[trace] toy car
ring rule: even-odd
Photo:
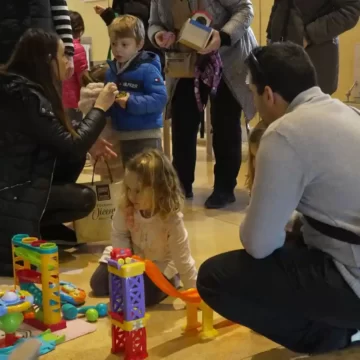
[[[61,281],[60,282],[60,295],[61,303],[64,304],[68,303],[77,306],[83,305],[85,303],[86,297],[86,292],[83,290],[77,287],[73,284],[69,282]]]

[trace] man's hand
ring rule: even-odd
[[[199,51],[199,53],[204,55],[207,54],[211,53],[211,52],[219,50],[219,49],[221,45],[221,40],[219,31],[215,30],[213,30],[212,36],[208,44],[205,49]]]
[[[104,161],[109,160],[112,158],[116,158],[117,154],[112,150],[113,145],[109,142],[106,140],[102,138],[98,138],[98,139],[93,145],[89,151],[90,155],[96,160]]]
[[[126,109],[127,102],[130,96],[130,94],[129,93],[125,93],[127,94],[122,96],[121,94],[117,97],[115,101],[118,105],[124,109]]]
[[[72,56],[68,56],[68,61],[66,71],[66,77],[67,79],[71,78],[74,72],[74,63],[73,58]]]
[[[97,6],[94,6],[94,11],[95,9],[96,14],[101,15],[105,10],[105,8],[99,5],[95,5]]]

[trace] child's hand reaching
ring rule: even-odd
[[[105,8],[99,5],[95,5],[97,6],[94,6],[94,11],[95,9],[96,14],[101,15],[105,10]]]
[[[123,94],[121,92],[116,98],[115,102],[121,107],[124,109],[126,109],[127,102],[130,96],[131,95],[128,93]]]

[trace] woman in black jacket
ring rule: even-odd
[[[41,237],[40,225],[67,222],[82,218],[89,214],[95,205],[95,194],[88,188],[75,184],[53,185],[54,170],[57,158],[66,156],[70,158],[81,157],[92,147],[100,155],[106,155],[110,150],[107,143],[101,140],[97,140],[105,125],[105,112],[113,104],[117,91],[115,84],[108,84],[99,96],[94,107],[87,115],[76,131],[71,126],[63,109],[58,85],[65,77],[68,59],[65,54],[63,42],[56,35],[39,30],[30,29],[23,35],[7,65],[0,69],[0,255],[0,276],[12,275],[11,237],[20,233]]]

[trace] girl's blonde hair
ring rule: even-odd
[[[255,175],[255,157],[251,150],[252,150],[252,146],[256,146],[258,150],[260,145],[260,141],[262,137],[266,130],[266,126],[263,121],[260,121],[254,128],[250,133],[248,141],[249,145],[248,166],[248,172],[245,185],[248,190],[251,191],[253,186]]]
[[[164,219],[173,214],[175,214],[181,211],[184,199],[179,180],[174,168],[168,158],[161,152],[157,150],[149,150],[137,155],[128,162],[126,166],[126,171],[134,172],[138,177],[142,189],[149,188],[152,194],[152,204],[151,215],[159,214]],[[132,207],[132,205],[127,196],[127,191],[124,189],[120,207],[126,210]]]

